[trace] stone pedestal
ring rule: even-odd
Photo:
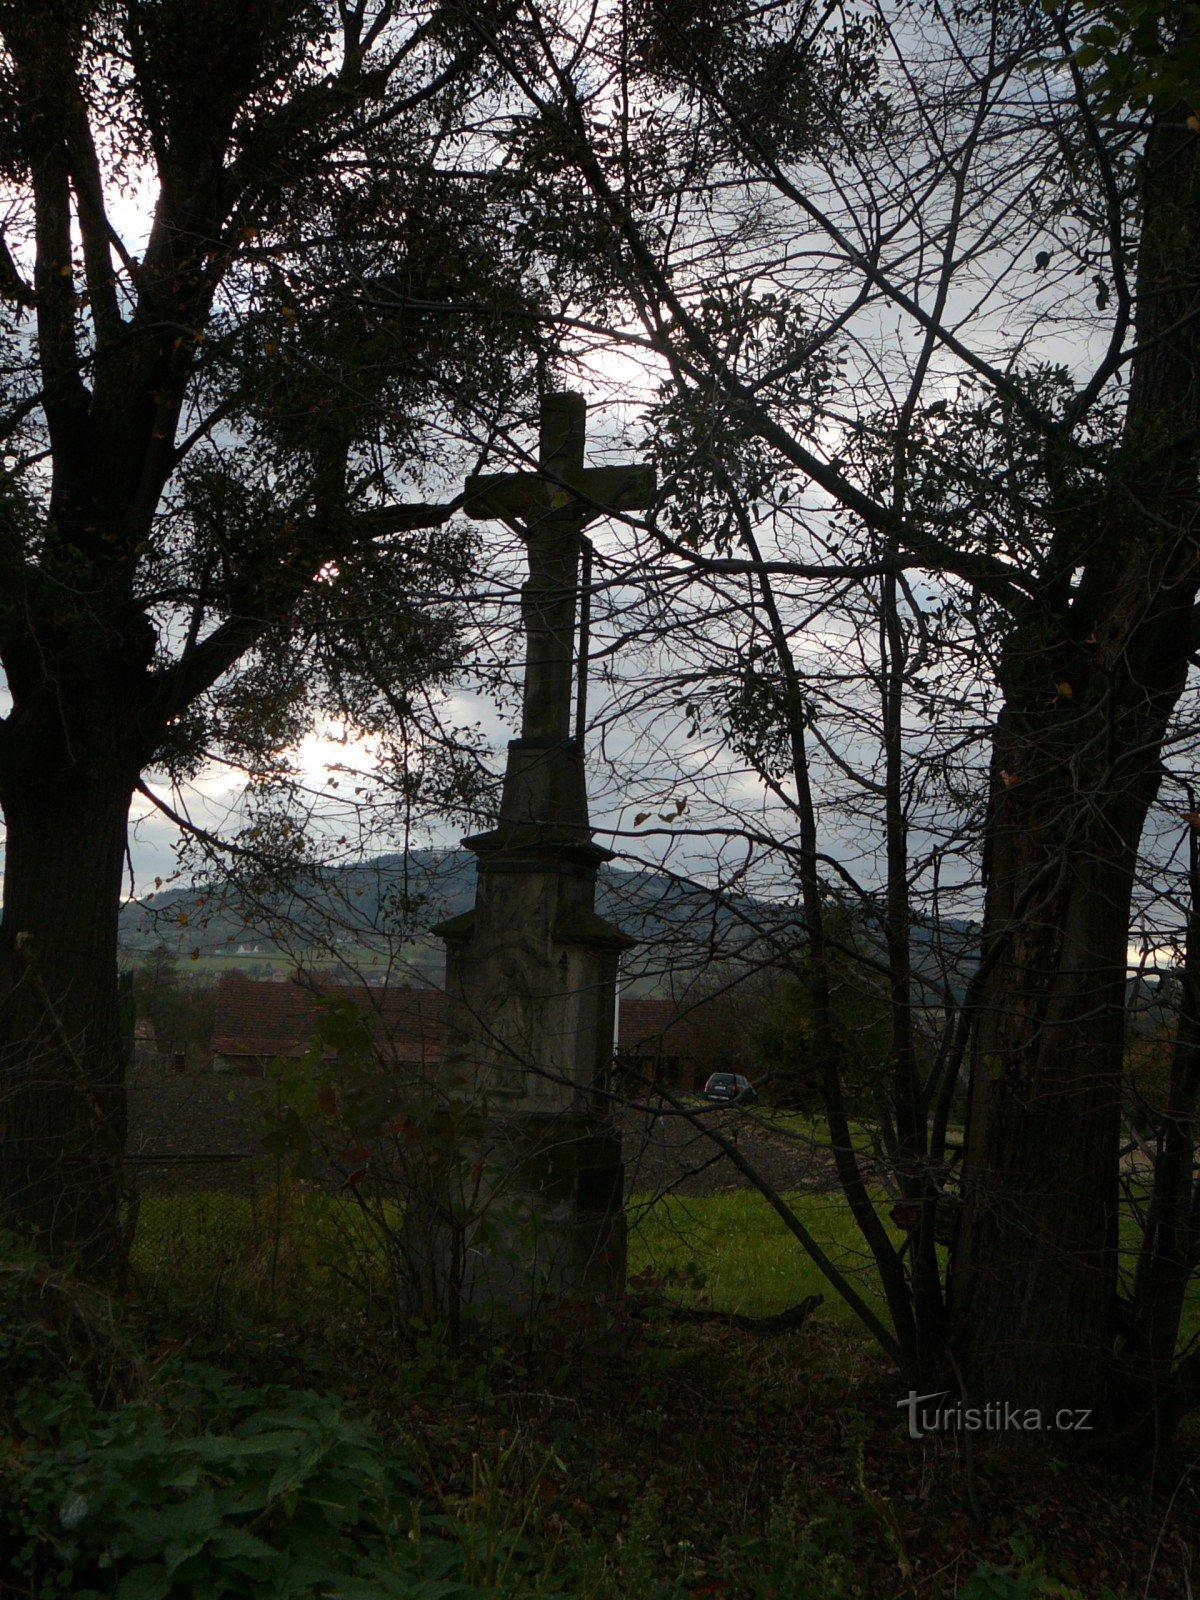
[[[589,841],[580,757],[572,740],[513,740],[497,829],[464,841],[479,857],[475,909],[432,930],[447,943],[447,1041],[437,1087],[449,1106],[469,1108],[466,1150],[478,1187],[463,1196],[480,1214],[460,1243],[461,1306],[468,1311],[528,1314],[547,1296],[613,1296],[623,1291],[626,1254],[621,1143],[611,1124],[607,1091],[612,1062],[616,979],[620,952],[635,943],[593,910],[597,869],[612,854]]]

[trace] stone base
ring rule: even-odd
[[[405,1219],[406,1257],[424,1266],[422,1288],[410,1309],[424,1319],[456,1327],[462,1322],[482,1323],[496,1318],[525,1319],[564,1299],[612,1300],[624,1293],[627,1244],[623,1202],[624,1170],[619,1137],[609,1123],[590,1116],[507,1115],[489,1122],[486,1135],[462,1150],[456,1175],[447,1174],[440,1196],[412,1196]]]

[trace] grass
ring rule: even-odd
[[[264,1312],[290,1306],[301,1312],[314,1282],[339,1280],[339,1293],[351,1300],[366,1297],[383,1282],[381,1245],[352,1201],[287,1185],[254,1197],[206,1191],[144,1198],[133,1253],[133,1267],[147,1284],[168,1287],[173,1295],[251,1303]],[[635,1197],[630,1201],[629,1276],[661,1280],[669,1297],[723,1311],[762,1316],[785,1310],[812,1294],[824,1295],[822,1314],[850,1332],[861,1325],[777,1215],[758,1194],[739,1189],[704,1197],[670,1196],[651,1205]],[[787,1194],[788,1204],[870,1306],[886,1318],[877,1276],[844,1200],[839,1192]],[[1181,1345],[1200,1334],[1200,1283],[1189,1292],[1180,1335]],[[1127,1217],[1123,1231],[1130,1260],[1136,1237],[1134,1220]]]
[[[756,1315],[782,1310],[811,1293],[825,1293],[822,1313],[786,1339],[616,1312],[600,1346],[551,1321],[533,1340],[492,1337],[451,1356],[438,1340],[399,1341],[379,1320],[362,1317],[345,1275],[349,1260],[382,1266],[380,1251],[349,1200],[289,1185],[256,1197],[205,1192],[144,1198],[133,1256],[145,1291],[132,1309],[165,1382],[183,1352],[231,1371],[236,1382],[341,1395],[346,1406],[377,1416],[386,1448],[417,1453],[423,1502],[465,1533],[467,1549],[491,1548],[496,1529],[523,1530],[535,1566],[544,1561],[559,1599],[764,1600],[983,1600],[991,1594],[1017,1600],[1184,1597],[1197,1570],[1189,1538],[1196,1504],[1186,1485],[1167,1509],[1152,1512],[1087,1472],[980,1457],[976,1489],[987,1523],[968,1515],[956,1440],[930,1439],[917,1449],[899,1427],[890,1368],[763,1199],[749,1190],[631,1205],[630,1270],[665,1279],[668,1295]],[[875,1282],[841,1195],[796,1193],[788,1201],[867,1297]],[[1031,1528],[1054,1529],[1045,1559],[1061,1584],[1044,1577]],[[536,1588],[505,1588],[505,1600],[532,1600]]]
[[[830,1149],[832,1142],[827,1118],[819,1114],[760,1104],[747,1112],[767,1128],[777,1130],[824,1149]],[[868,1151],[872,1150],[878,1135],[878,1123],[871,1118],[851,1117],[849,1121],[851,1141],[858,1150]],[[952,1147],[961,1144],[965,1132],[961,1124],[950,1123],[946,1130],[948,1142]]]
[[[431,945],[418,940],[399,947],[360,945],[340,947],[334,951],[305,949],[302,954],[304,965],[332,972],[343,966],[361,977],[391,974],[394,981],[413,981],[412,972],[431,978],[436,975],[433,969],[435,953]],[[180,975],[195,979],[211,979],[227,972],[240,972],[252,977],[282,977],[293,971],[301,952],[263,943],[257,952],[228,949],[203,950],[193,957],[181,939],[178,953]],[[145,951],[131,947],[122,954],[134,966]]]
[[[177,1302],[202,1301],[210,1305],[215,1319],[224,1303],[253,1315],[273,1317],[286,1310],[302,1316],[316,1291],[333,1289],[346,1306],[363,1302],[383,1279],[383,1255],[378,1237],[353,1201],[284,1182],[253,1195],[206,1191],[142,1198],[131,1258],[135,1276],[145,1288]]]
[[[700,1198],[668,1197],[638,1214],[637,1200],[631,1203],[636,1219],[630,1233],[629,1268],[631,1276],[644,1272],[666,1280],[672,1291],[693,1302],[701,1297],[715,1309],[759,1316],[781,1311],[814,1293],[826,1296],[824,1311],[846,1326],[859,1327],[857,1318],[838,1296],[784,1223],[759,1194],[738,1190]],[[877,1275],[842,1195],[832,1192],[786,1194],[786,1202],[872,1307],[882,1304]]]
[[[131,1262],[142,1283],[176,1299],[241,1305],[269,1315],[290,1307],[302,1314],[313,1283],[341,1279],[339,1295],[364,1299],[373,1283],[383,1287],[381,1246],[352,1201],[284,1184],[276,1203],[273,1190],[255,1197],[206,1191],[143,1198]],[[630,1203],[629,1276],[663,1280],[668,1296],[688,1303],[756,1316],[784,1310],[813,1293],[825,1296],[823,1312],[848,1331],[860,1325],[772,1209],[755,1193],[736,1191],[700,1198],[668,1197],[651,1206],[634,1198]],[[839,1194],[797,1193],[786,1199],[872,1307],[881,1306],[877,1279],[844,1201]]]
[[[773,1210],[755,1193],[738,1190],[701,1198],[668,1197],[637,1216],[637,1200],[631,1201],[630,1275],[644,1272],[665,1280],[670,1293],[689,1303],[706,1303],[717,1309],[759,1316],[785,1310],[810,1294],[824,1294],[822,1313],[848,1329],[861,1327],[855,1314],[840,1298]],[[840,1192],[786,1194],[787,1203],[869,1305],[887,1320],[877,1273]],[[1194,1277],[1185,1304],[1179,1336],[1180,1349],[1200,1335],[1200,1282]],[[1139,1237],[1136,1219],[1125,1211],[1121,1228],[1124,1271],[1131,1274]],[[903,1236],[891,1227],[892,1238],[898,1242]]]

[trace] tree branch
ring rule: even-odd
[[[99,164],[83,98],[76,92],[65,110],[68,160],[76,194],[86,280],[98,345],[101,350],[117,338],[123,327],[118,302],[110,245],[113,232],[106,212]]]
[[[150,725],[158,729],[180,714],[250,650],[282,612],[291,607],[312,584],[315,571],[357,545],[401,533],[442,526],[462,506],[462,495],[447,503],[401,505],[377,508],[361,513],[337,541],[329,540],[324,552],[310,551],[303,564],[289,570],[275,566],[245,582],[228,619],[156,676],[150,704]]]
[[[615,194],[589,142],[585,115],[574,83],[544,42],[549,67],[563,104],[570,110],[578,143],[578,162],[586,183],[604,207],[632,253],[640,271],[704,365],[686,363],[664,329],[659,329],[658,348],[666,358],[700,384],[718,383],[733,414],[867,526],[886,535],[913,554],[911,565],[954,573],[1011,611],[1021,610],[1036,587],[1035,579],[1003,561],[980,552],[964,552],[915,526],[857,488],[843,473],[805,447],[771,417],[750,386],[737,379],[712,338],[701,328],[676,291],[619,195]],[[779,190],[816,217],[848,259],[902,309],[976,370],[981,371],[996,388],[1050,431],[1054,429],[1012,380],[966,350],[952,333],[932,322],[928,313],[895,286],[780,174]],[[532,103],[544,112],[560,114],[534,86],[519,62],[502,52],[494,37],[489,42]]]
[[[34,199],[35,268],[34,279],[39,360],[43,379],[43,403],[54,454],[54,480],[51,493],[51,510],[54,515],[76,500],[85,478],[84,443],[88,393],[82,379],[75,330],[75,296],[72,265],[70,188],[62,107],[76,87],[70,35],[49,29],[52,47],[47,45],[45,20],[23,18],[21,8],[6,5],[0,13],[0,28],[12,54],[25,126]]]
[[[1,232],[0,235],[0,299],[9,299],[26,308],[32,308],[36,303],[36,295],[21,274]]]

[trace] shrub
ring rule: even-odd
[[[12,1427],[17,1395],[25,1386],[50,1383],[71,1372],[100,1405],[122,1404],[144,1393],[144,1377],[138,1356],[120,1332],[104,1297],[78,1283],[66,1273],[49,1266],[8,1233],[0,1232],[0,1427]]]
[[[21,1392],[17,1407],[18,1436],[0,1463],[0,1522],[8,1531],[0,1564],[0,1591],[47,1600],[264,1600],[487,1600],[517,1593],[511,1586],[476,1586],[460,1531],[445,1514],[424,1518],[414,1495],[417,1481],[408,1460],[384,1449],[368,1425],[346,1416],[337,1400],[311,1392],[238,1387],[220,1371],[189,1364],[160,1396],[160,1408],[143,1401],[106,1414],[76,1378]],[[511,1571],[530,1582],[534,1564],[527,1555],[518,1562],[499,1561],[488,1572]],[[519,1535],[500,1529],[494,1542],[500,1550]],[[165,1418],[168,1400],[175,1414],[174,1426]],[[545,1590],[523,1586],[521,1595]]]

